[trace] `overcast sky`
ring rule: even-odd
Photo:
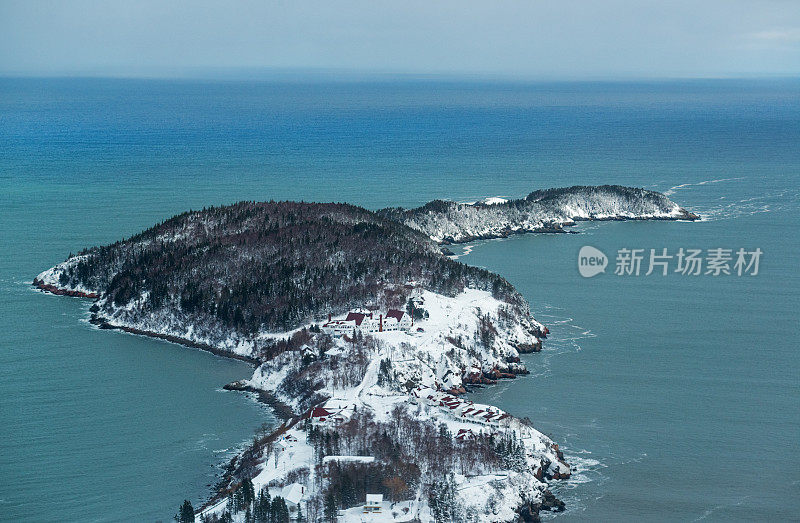
[[[371,1],[323,0],[253,1],[87,0],[0,0],[0,74],[64,75],[175,76],[215,74],[229,70],[318,69],[348,71],[438,74],[467,73],[551,79],[564,78],[692,77],[800,75],[800,0],[530,0],[526,1],[420,0]]]

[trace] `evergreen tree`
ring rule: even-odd
[[[269,523],[271,504],[271,499],[267,489],[263,488],[259,494],[258,498],[256,501],[254,509],[254,517],[257,523]]]
[[[229,492],[227,500],[228,500],[227,505],[228,510],[232,513],[236,513],[237,511],[235,504],[236,502],[235,497],[233,492]]]
[[[247,509],[252,505],[255,500],[254,486],[251,479],[246,478],[242,483],[240,490],[242,490],[242,498],[243,504]]]
[[[274,523],[289,523],[289,511],[284,499],[280,496],[276,496],[272,502],[271,508],[270,521]]]
[[[457,502],[457,495],[455,479],[451,473],[443,482],[433,482],[429,495],[429,505],[434,518],[437,523],[449,523],[463,520],[463,518]]]
[[[356,488],[350,475],[344,474],[341,479],[341,483],[339,491],[340,505],[344,507],[349,507],[356,504]]]
[[[194,510],[192,505],[189,500],[185,500],[181,506],[179,510],[179,514],[176,519],[181,523],[194,523],[195,519]]]
[[[234,501],[234,506],[232,510],[233,513],[237,513],[241,511],[241,510],[245,508],[244,493],[244,489],[240,487],[234,493],[233,497]]]
[[[337,506],[335,497],[333,492],[328,492],[325,498],[324,509],[325,517],[330,521],[335,521],[337,514]]]

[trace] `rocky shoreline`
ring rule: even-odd
[[[220,349],[209,344],[202,343],[171,335],[124,326],[114,325],[102,316],[98,315],[98,308],[94,305],[89,309],[92,315],[88,322],[104,330],[119,330],[131,334],[144,336],[158,339],[181,345],[206,351],[218,356],[240,360],[256,366],[262,362],[257,359]],[[100,298],[98,294],[60,288],[50,284],[46,284],[35,278],[31,285],[44,292],[55,295],[91,299],[96,300]]]
[[[549,490],[545,490],[543,494],[543,500],[539,503],[527,503],[518,508],[517,512],[521,521],[525,522],[536,523],[541,522],[540,511],[563,512],[566,506],[564,502],[555,497]]]
[[[521,234],[537,233],[544,234],[579,234],[579,232],[568,230],[564,228],[575,224],[552,224],[551,226],[539,227],[528,229],[514,229],[506,228],[489,233],[478,235],[472,235],[456,238],[449,236],[442,239],[436,243],[442,246],[463,244],[483,240],[502,239]]]
[[[239,380],[222,386],[224,390],[241,392],[254,394],[257,400],[261,403],[269,407],[280,420],[287,421],[298,416],[287,404],[281,401],[273,394],[267,391],[253,387],[248,384],[246,380]]]
[[[102,317],[93,312],[92,316],[89,321],[101,329],[108,330],[119,330],[131,334],[144,336],[158,339],[181,345],[206,351],[218,356],[240,360],[256,366],[261,362],[257,359],[220,349],[208,344],[200,343],[176,336],[170,335],[124,326],[115,325],[108,322],[107,319]]]
[[[83,298],[96,299],[100,298],[98,294],[92,292],[88,293],[74,290],[63,289],[51,284],[47,284],[35,277],[32,283],[33,286],[45,292],[57,295]]]

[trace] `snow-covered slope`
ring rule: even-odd
[[[479,203],[483,205],[491,205],[502,204],[507,203],[508,200],[501,197],[488,197],[483,199],[478,202]]]
[[[503,374],[519,374],[527,371],[520,361],[520,353],[538,351],[541,346],[540,336],[545,329],[541,324],[484,291],[466,288],[460,295],[450,297],[423,290],[414,298],[416,305],[427,312],[427,318],[417,321],[409,332],[398,331],[373,333],[365,355],[359,354],[353,343],[342,338],[333,339],[334,346],[330,349],[344,364],[363,360],[365,368],[376,358],[388,360],[392,370],[385,387],[392,392],[408,392],[414,386],[461,393],[465,384],[491,380]],[[317,383],[314,390],[320,395],[334,397],[341,393],[341,369],[337,366],[322,365],[309,370],[308,357],[301,351],[287,351],[264,363],[257,369],[249,383],[252,387],[273,393],[282,401],[300,411],[310,406],[294,393],[297,380],[310,374]],[[317,354],[311,349],[312,356],[317,363]]]
[[[396,449],[390,454],[403,462],[410,461],[418,470],[413,489],[395,504],[387,502],[378,521],[434,521],[435,514],[445,512],[459,521],[469,512],[480,520],[513,521],[524,506],[539,511],[547,498],[559,505],[547,490],[549,480],[569,478],[571,472],[556,444],[530,425],[493,406],[474,403],[462,395],[464,382],[527,372],[519,360],[520,348],[538,347],[543,326],[484,291],[467,288],[453,298],[420,289],[414,296],[415,304],[427,316],[415,322],[410,331],[379,332],[352,339],[315,335],[298,351],[288,351],[261,365],[243,386],[269,392],[301,414],[305,411],[311,420],[297,424],[258,450],[252,481],[256,492],[263,488],[277,494],[297,480],[308,493],[302,504],[305,515],[320,513],[319,501],[339,494],[327,468],[336,461],[336,475],[350,467],[371,466],[381,470],[391,470],[394,462],[383,451],[362,443],[383,438],[384,444]],[[447,455],[420,455],[417,439],[424,434],[437,434],[452,451]],[[363,514],[360,503],[339,511],[339,521],[360,521]],[[211,502],[204,515],[220,514],[229,508],[227,500]],[[335,435],[334,449],[310,441],[322,434]],[[444,462],[449,469],[443,471],[438,467]]]
[[[496,238],[524,232],[557,232],[579,220],[621,220],[632,219],[695,220],[697,216],[676,204],[663,194],[643,189],[607,185],[603,186],[583,186],[535,191],[523,199],[505,201],[496,197],[473,204],[466,204],[437,200],[415,209],[408,210],[396,208],[384,209],[381,213],[426,234],[438,243],[457,243],[480,239]]]

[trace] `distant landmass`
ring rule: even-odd
[[[524,198],[508,200],[497,198],[490,198],[474,203],[468,204],[442,200],[435,200],[415,209],[389,208],[381,210],[379,214],[400,222],[427,235],[439,244],[461,243],[481,239],[499,238],[526,232],[564,232],[564,227],[574,225],[576,221],[597,220],[695,220],[700,217],[684,209],[659,192],[614,185],[599,186],[578,186],[534,191]]]

